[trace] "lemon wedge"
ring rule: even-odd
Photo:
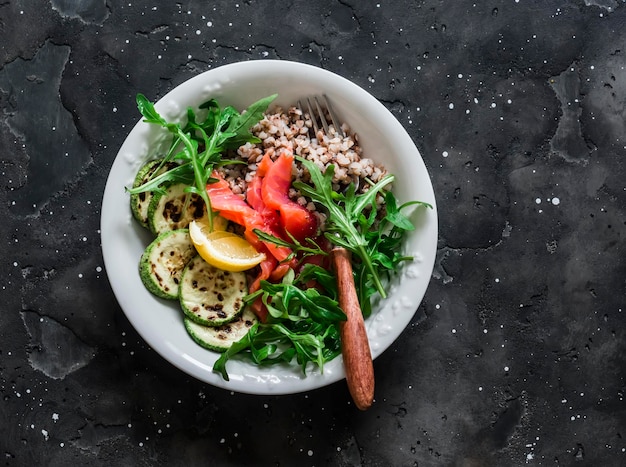
[[[235,272],[247,270],[257,265],[266,258],[265,254],[258,252],[251,243],[244,238],[234,233],[222,230],[210,230],[208,223],[193,221],[189,225],[189,232],[192,242],[198,253],[206,262],[215,267],[226,271]]]

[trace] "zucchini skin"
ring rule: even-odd
[[[252,326],[258,322],[257,318],[252,311],[247,308],[234,320],[220,326],[206,326],[198,323],[187,317],[184,318],[184,324],[187,331],[191,338],[199,345],[210,350],[220,352],[224,352],[230,348],[232,344],[244,337]]]
[[[247,280],[244,272],[230,272],[215,268],[198,255],[189,261],[182,274],[180,283],[179,298],[182,309],[186,317],[199,324],[207,326],[219,326],[235,320],[243,312],[245,305],[243,299],[247,294]]]
[[[147,246],[142,255],[139,264],[139,274],[144,285],[152,294],[165,299],[174,300],[178,299],[180,279],[183,271],[188,262],[197,254],[189,235],[188,229],[179,229],[165,232],[158,236]]]

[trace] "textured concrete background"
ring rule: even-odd
[[[626,6],[624,1],[379,1],[219,1],[11,0],[0,2],[0,114],[2,254],[0,301],[0,455],[4,466],[129,465],[425,466],[626,465],[625,349],[626,268],[624,241],[626,229]],[[437,262],[429,289],[410,326],[376,362],[377,389],[375,406],[363,414],[353,407],[343,381],[307,394],[273,397],[239,395],[200,383],[175,369],[144,344],[118,307],[103,269],[99,231],[100,207],[106,177],[123,139],[139,117],[133,98],[140,91],[155,99],[200,72],[231,62],[263,58],[289,59],[328,68],[367,89],[393,112],[415,141],[430,172],[439,206],[440,236]]]

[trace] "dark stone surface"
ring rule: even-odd
[[[447,2],[430,0],[417,2],[295,1],[188,2],[12,0],[0,2],[0,117],[2,246],[0,336],[0,453],[3,465],[258,465],[417,466],[626,465],[625,343],[626,122],[626,5],[620,0]],[[439,204],[440,236],[438,260],[428,292],[406,332],[376,363],[376,404],[364,414],[354,409],[343,382],[306,394],[276,397],[238,395],[200,383],[174,368],[149,349],[126,320],[109,287],[100,250],[99,215],[106,176],[124,137],[138,118],[133,98],[138,91],[156,98],[199,72],[231,62],[263,58],[289,59],[317,65],[349,78],[380,99],[409,131],[429,167]]]

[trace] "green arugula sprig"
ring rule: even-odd
[[[337,294],[334,275],[314,264],[306,264],[296,278],[294,271],[290,270],[280,283],[276,284],[261,280],[260,290],[245,297],[246,302],[252,302],[260,296],[269,313],[266,323],[256,323],[243,338],[236,342],[218,358],[213,367],[213,371],[220,374],[225,380],[229,379],[226,369],[226,362],[237,354],[244,353],[257,365],[271,365],[291,362],[295,358],[305,375],[308,363],[313,363],[323,371],[323,365],[341,353],[341,347],[338,324],[347,318],[336,300]],[[315,288],[302,288],[303,283],[312,279],[328,288],[323,295]]]
[[[284,233],[291,239],[288,241],[265,232],[259,229],[253,229],[253,231],[261,241],[268,242],[280,247],[286,247],[292,250],[292,252],[284,261],[288,261],[297,256],[299,257],[301,261],[308,257],[318,255],[327,256],[328,252],[323,250],[315,241],[314,239],[308,238],[306,240],[306,245],[299,241],[287,231]]]
[[[406,231],[414,230],[414,226],[406,215],[400,211],[412,205],[432,206],[419,201],[412,201],[399,206],[395,197],[391,191],[384,192],[386,211],[384,218],[379,219],[376,204],[376,197],[395,180],[393,175],[388,175],[369,187],[367,191],[357,194],[355,186],[352,182],[344,193],[333,191],[332,182],[335,166],[329,164],[324,173],[312,162],[302,158],[298,158],[310,175],[312,185],[301,182],[294,182],[294,187],[325,210],[327,215],[325,236],[334,244],[345,248],[353,254],[353,267],[358,298],[364,315],[368,317],[371,312],[371,298],[376,292],[384,299],[386,294],[383,282],[400,262],[413,259],[401,254],[401,241]]]
[[[212,226],[212,213],[210,199],[206,191],[206,187],[216,166],[237,163],[238,161],[223,159],[223,154],[230,149],[235,149],[247,142],[256,143],[260,142],[259,138],[251,134],[250,129],[261,120],[270,103],[276,98],[276,94],[260,99],[248,107],[244,112],[240,113],[232,106],[220,107],[216,100],[210,99],[198,107],[207,113],[203,120],[198,120],[198,116],[192,108],[187,108],[187,121],[184,126],[179,123],[169,122],[157,112],[154,105],[142,94],[137,94],[136,99],[138,108],[145,122],[162,126],[174,135],[170,146],[162,162],[162,166],[171,160],[179,161],[179,165],[152,178],[141,186],[127,190],[131,193],[150,191],[163,192],[163,186],[172,183],[184,183],[188,185],[186,191],[200,196],[206,204],[210,222]]]

